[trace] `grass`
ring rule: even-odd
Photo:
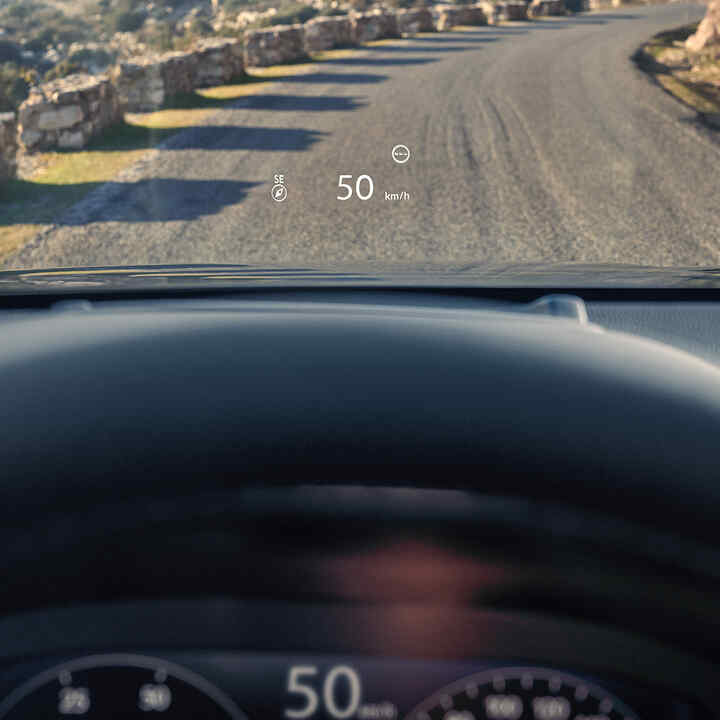
[[[289,76],[311,71],[313,62],[345,57],[355,51],[349,49],[328,51],[314,56],[311,61],[292,65],[253,69],[248,75],[226,85],[202,89],[171,98],[162,109],[155,112],[126,114],[124,122],[112,128],[90,142],[85,150],[74,152],[50,152],[32,156],[37,169],[27,177],[6,182],[0,188],[0,264],[48,226],[61,214],[98,186],[113,179],[121,172],[136,163],[153,148],[182,129],[202,125],[209,115],[240,97],[264,92],[273,83]]]

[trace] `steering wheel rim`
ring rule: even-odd
[[[720,368],[660,343],[562,319],[487,310],[427,310],[400,307],[257,302],[233,310],[160,308],[145,313],[131,310],[50,313],[6,326],[0,354],[0,413],[5,431],[0,442],[5,514],[110,498],[259,484],[323,483],[454,487],[552,500],[604,510],[716,543],[719,538],[714,508],[720,496],[714,463],[720,419]]]

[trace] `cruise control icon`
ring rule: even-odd
[[[400,144],[393,147],[392,152],[392,158],[396,163],[401,164],[405,164],[410,158],[410,152],[409,148],[405,145]]]

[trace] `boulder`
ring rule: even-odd
[[[65,106],[60,106],[55,109],[50,109],[38,114],[36,121],[38,130],[43,131],[68,129],[80,123],[84,118],[83,109],[78,105],[67,105]]]
[[[159,56],[136,57],[120,63],[113,68],[111,72],[112,81],[117,90],[119,99],[123,109],[129,112],[150,112],[158,109],[164,104],[167,95],[165,79],[163,73],[162,61]]]
[[[347,16],[317,16],[304,24],[305,38],[305,52],[310,53],[316,53],[335,48],[353,45],[351,20]]]
[[[195,87],[200,87],[224,84],[235,78],[244,74],[243,47],[242,41],[230,38],[212,38],[199,41],[192,52],[196,59],[193,83]]]
[[[481,8],[487,20],[487,24],[494,25],[499,21],[499,12],[496,4],[487,0],[483,0],[475,5]]]
[[[516,2],[510,1],[508,2],[500,2],[495,5],[495,12],[497,19],[505,21],[523,21],[528,19],[528,5],[524,2]]]
[[[7,180],[15,177],[17,169],[17,153],[18,149],[17,140],[17,121],[14,113],[2,113],[0,116],[0,180]]]
[[[159,70],[163,85],[163,94],[168,97],[181,93],[188,93],[198,86],[198,67],[199,57],[197,52],[193,51],[166,52],[159,57]]]
[[[464,6],[461,14],[460,23],[461,25],[470,26],[483,26],[489,24],[489,19],[484,4],[473,4]]]
[[[350,17],[352,38],[355,44],[360,44],[386,38],[394,38],[400,36],[396,15],[380,9],[365,13],[352,13]]]
[[[720,44],[720,0],[711,0],[705,16],[698,26],[697,31],[686,40],[686,48],[691,52],[697,53],[703,50],[707,47]]]
[[[479,4],[465,5],[437,5],[434,9],[436,27],[438,31],[444,31],[456,26],[470,26],[487,25],[489,21],[488,11],[484,3]]]
[[[412,9],[399,10],[396,14],[397,31],[403,36],[409,36],[424,32],[431,32],[435,31],[435,24],[432,13],[428,8],[416,8]]]
[[[90,138],[122,118],[122,110],[117,92],[107,76],[93,76],[77,74],[32,88],[28,97],[18,109],[18,133],[21,147],[28,152],[57,148],[66,149],[79,149],[85,146]]]
[[[300,25],[292,25],[290,26],[276,26],[265,29],[246,31],[244,45],[244,62],[246,67],[258,66],[259,67],[290,63],[306,58],[304,26]]]
[[[441,32],[449,30],[461,24],[461,18],[463,10],[460,6],[448,5],[437,5],[434,9],[435,23],[436,29]]]
[[[532,0],[528,8],[528,16],[531,17],[556,16],[562,16],[566,14],[566,9],[565,0]]]

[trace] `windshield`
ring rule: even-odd
[[[171,264],[230,264],[351,267],[369,263],[408,264],[472,263],[487,267],[510,264],[614,263],[650,266],[714,266],[720,261],[720,0],[709,5],[598,0],[490,0],[431,5],[425,0],[73,0],[0,0],[0,263],[4,269]]]

